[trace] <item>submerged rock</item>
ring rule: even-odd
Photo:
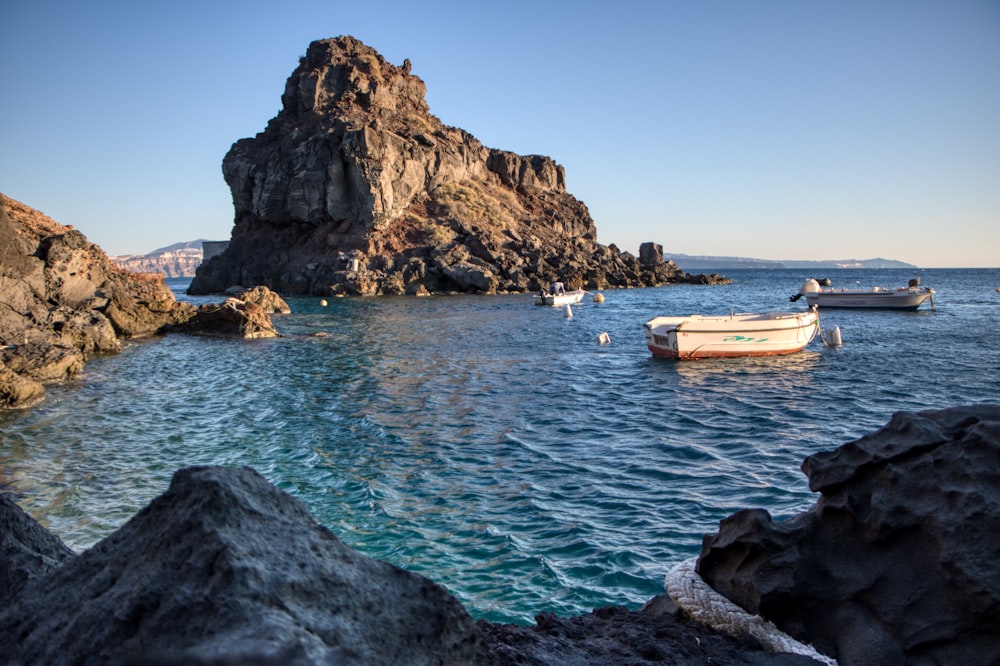
[[[840,664],[1000,664],[1000,429],[1000,405],[982,405],[895,415],[884,428],[836,450],[812,455],[802,464],[812,490],[822,493],[813,509],[778,523],[763,509],[744,510],[721,522],[718,534],[706,537],[697,570],[711,586],[747,610],[762,615],[788,633],[837,658]]]

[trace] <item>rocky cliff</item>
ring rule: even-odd
[[[378,52],[349,36],[313,42],[286,83],[280,112],[257,137],[237,141],[223,160],[223,174],[231,190],[236,216],[229,249],[200,267],[189,291],[194,294],[219,292],[235,285],[265,285],[282,294],[421,294],[456,291],[489,293],[535,291],[556,277],[569,286],[595,289],[653,285],[692,279],[669,262],[644,263],[632,255],[597,243],[596,228],[585,205],[567,192],[564,168],[546,156],[523,156],[486,147],[466,131],[445,125],[429,112],[424,81],[411,73],[409,60],[398,67],[387,62]]]
[[[177,243],[167,247],[158,249],[144,255],[124,255],[111,257],[112,261],[120,267],[133,272],[148,273],[161,273],[167,278],[193,277],[203,258],[202,240]]]
[[[85,360],[94,354],[120,351],[121,339],[150,335],[193,316],[194,306],[177,302],[161,275],[139,274],[119,269],[98,246],[89,243],[82,233],[60,223],[0,193],[0,408],[26,406],[44,397],[43,384],[62,380],[79,373]]]

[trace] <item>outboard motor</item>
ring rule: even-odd
[[[804,281],[799,293],[789,298],[791,302],[796,302],[804,295],[810,293],[816,293],[821,290],[820,283],[815,279],[809,278]]]

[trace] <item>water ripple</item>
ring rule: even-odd
[[[663,575],[672,563],[699,552],[701,536],[740,507],[765,507],[776,517],[791,515],[815,501],[798,466],[805,456],[857,438],[883,425],[893,412],[998,400],[1000,349],[992,333],[998,303],[981,285],[1000,283],[1000,272],[927,271],[922,280],[936,288],[938,308],[914,313],[823,313],[824,325],[839,324],[846,344],[835,350],[814,343],[803,353],[785,357],[674,363],[652,358],[644,346],[641,322],[658,314],[785,308],[802,277],[789,271],[739,273],[736,284],[717,288],[685,286],[608,293],[605,304],[582,303],[568,320],[559,309],[533,307],[528,297],[335,299],[325,308],[313,299],[292,300],[294,314],[275,320],[287,337],[276,341],[233,342],[177,336],[128,344],[120,355],[93,360],[80,379],[50,388],[48,401],[28,412],[0,415],[0,484],[27,510],[76,549],[86,548],[119,526],[166,487],[175,469],[193,464],[252,465],[277,486],[300,498],[321,523],[361,551],[427,575],[452,590],[477,618],[528,623],[542,610],[574,615],[607,604],[637,605],[661,591]],[[909,275],[890,273],[884,283],[905,283]],[[596,344],[601,332],[609,332],[611,345]]]

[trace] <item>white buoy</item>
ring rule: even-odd
[[[603,303],[605,298],[603,294],[601,293],[595,293],[592,297],[593,302],[598,303]]]
[[[322,307],[326,307],[328,304],[327,300],[323,299],[319,302]]]
[[[833,327],[826,330],[825,338],[828,345],[832,347],[837,347],[842,346],[842,337],[840,329],[838,325],[834,325]]]
[[[605,345],[606,344],[610,344],[610,335],[606,332],[602,332],[597,336],[597,340],[599,344]]]
[[[571,308],[569,304],[564,305],[564,314],[566,318],[571,318],[573,317],[573,313]]]

